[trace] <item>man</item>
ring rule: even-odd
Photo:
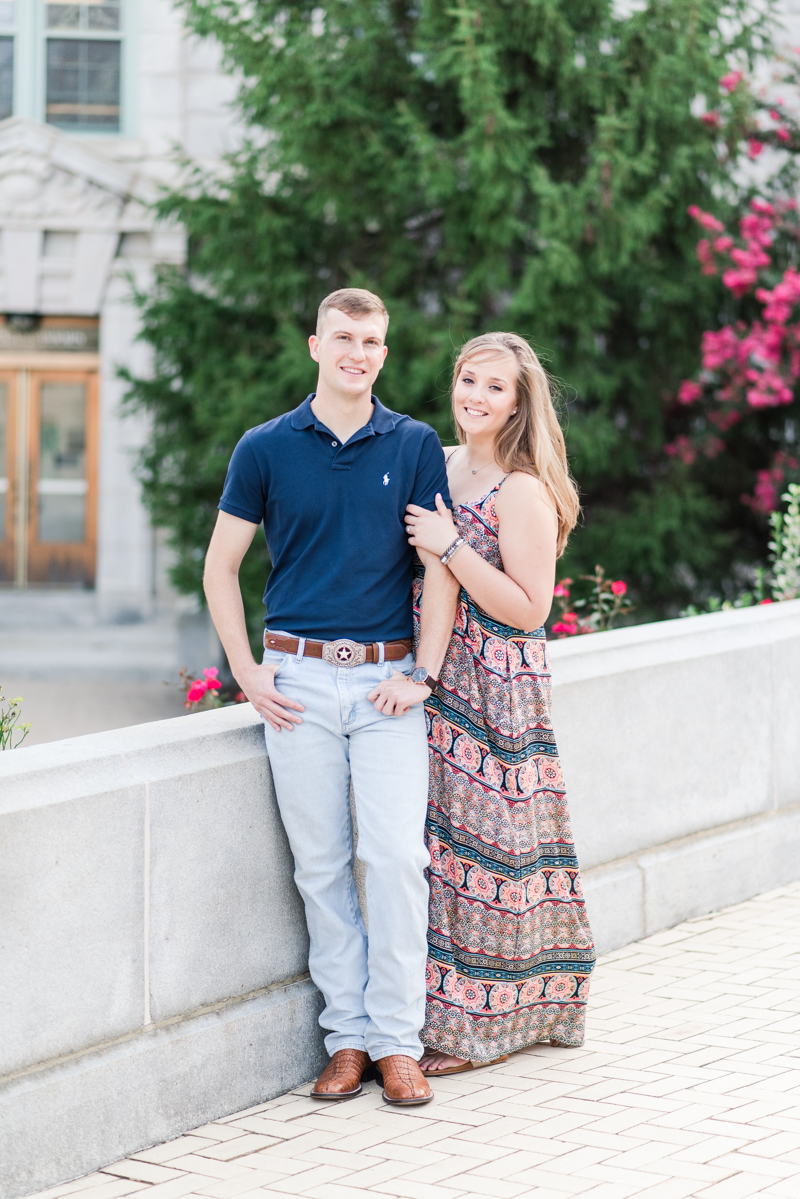
[[[206,561],[205,588],[211,613],[237,682],[262,717],[278,803],[295,860],[295,879],[304,901],[310,938],[309,969],[326,1002],[320,1020],[331,1059],[311,1094],[323,1100],[357,1095],[370,1059],[379,1064],[388,1103],[425,1103],[433,1096],[416,1063],[423,1053],[418,1034],[424,1019],[428,890],[423,871],[429,860],[423,838],[427,796],[428,764],[423,704],[433,690],[452,630],[458,584],[435,558],[426,575],[416,667],[412,653],[412,560],[403,519],[408,502],[434,509],[437,492],[448,497],[443,451],[432,428],[383,408],[371,390],[385,359],[388,315],[381,299],[363,289],[342,289],[323,299],[309,352],[319,366],[317,389],[299,408],[246,433],[234,451]],[[262,519],[273,565],[266,591],[265,655],[260,666],[250,654],[238,576],[240,564]],[[359,858],[365,863],[369,936],[360,913],[352,874],[353,841],[349,802],[351,779],[357,816]]]

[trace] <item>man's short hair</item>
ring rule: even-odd
[[[326,314],[331,309],[339,310],[356,319],[360,319],[373,314],[378,314],[384,318],[388,329],[389,314],[382,300],[375,294],[365,289],[357,288],[343,288],[331,293],[323,299],[318,310],[316,329],[316,336],[320,337]]]

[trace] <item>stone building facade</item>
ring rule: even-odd
[[[184,249],[181,231],[156,225],[147,204],[174,174],[176,147],[209,166],[234,143],[236,133],[229,103],[236,83],[219,68],[218,48],[189,36],[169,0],[18,0],[0,3],[0,213],[0,557],[0,587],[5,593],[49,589],[92,590],[99,621],[147,618],[164,593],[159,548],[140,499],[133,463],[144,434],[142,419],[123,415],[120,365],[147,370],[146,350],[136,342],[136,314],[131,302],[131,283],[145,288],[157,263],[180,262]]]

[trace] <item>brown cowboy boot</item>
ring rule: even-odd
[[[310,1093],[311,1097],[330,1100],[354,1097],[362,1092],[361,1078],[370,1061],[368,1054],[363,1051],[352,1049],[344,1049],[336,1052],[316,1083],[314,1088]]]
[[[377,1067],[382,1075],[384,1087],[382,1096],[386,1102],[397,1105],[414,1105],[428,1103],[433,1097],[433,1093],[421,1072],[417,1063],[413,1058],[402,1055],[391,1055],[378,1060]]]

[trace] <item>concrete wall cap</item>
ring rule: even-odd
[[[609,631],[548,642],[555,684],[567,684],[587,679],[720,654],[756,646],[762,646],[800,637],[800,600],[777,603],[627,627]]]
[[[231,762],[265,755],[261,719],[249,703],[211,711],[29,747],[0,755],[0,815],[90,795],[130,788],[180,773],[189,774]]]

